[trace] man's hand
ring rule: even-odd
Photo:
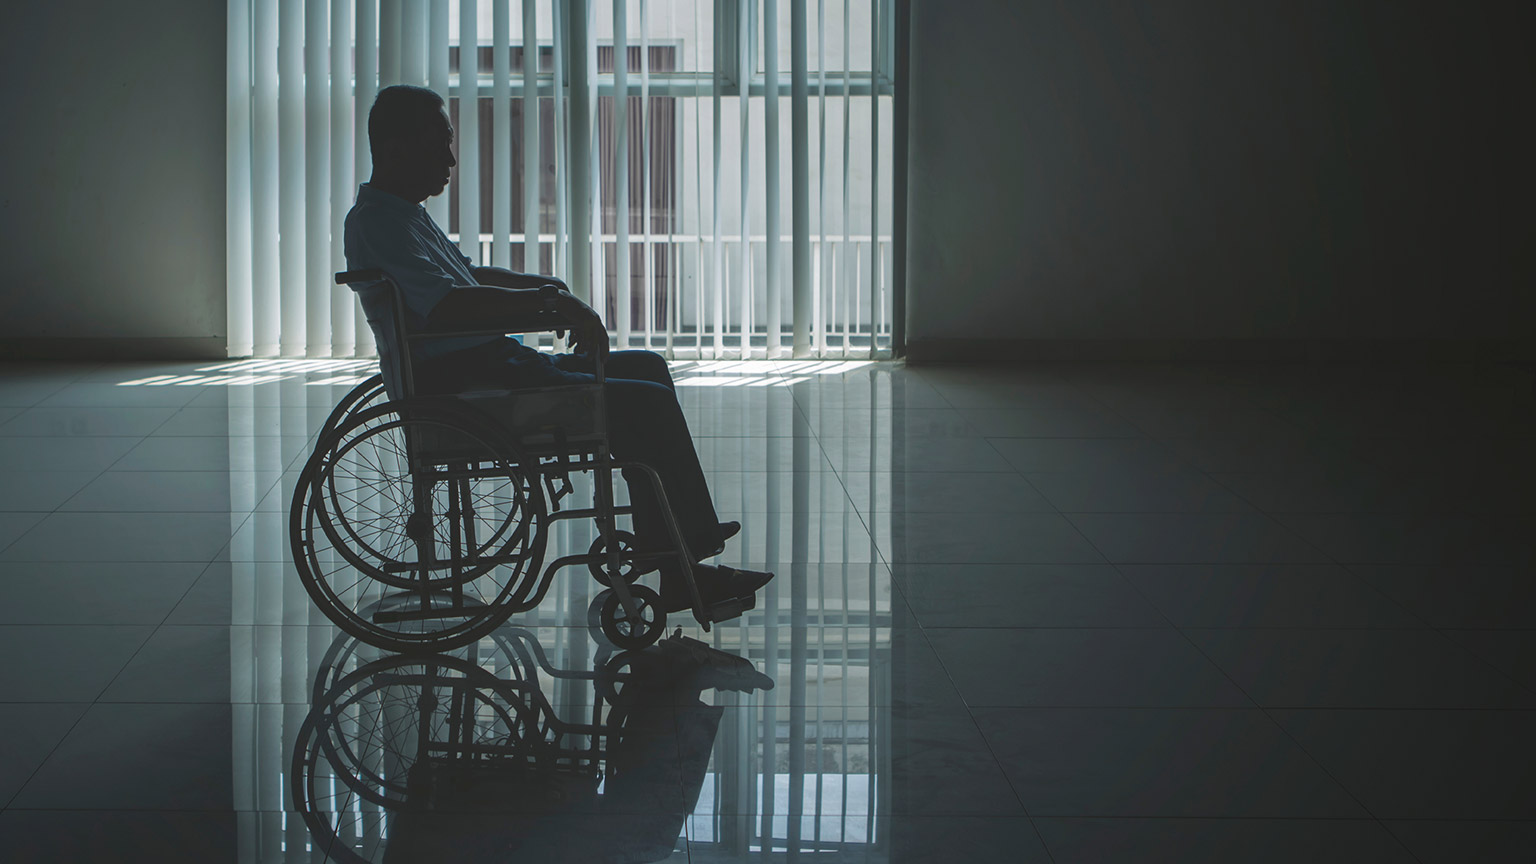
[[[589,355],[597,359],[606,360],[609,352],[609,342],[607,330],[600,316],[589,305],[565,291],[561,291],[557,303],[557,310],[573,323],[571,333],[572,339],[571,346],[573,353]],[[564,336],[564,331],[558,331],[559,335]]]

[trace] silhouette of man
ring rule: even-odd
[[[609,351],[607,330],[597,313],[553,278],[476,265],[452,244],[420,204],[445,190],[456,162],[453,150],[454,130],[441,96],[426,88],[394,85],[380,91],[369,114],[368,131],[374,169],[345,220],[344,243],[348,269],[383,269],[402,293],[409,329],[480,329],[488,322],[515,320],[543,308],[540,285],[558,285],[557,310],[573,321],[573,354],[548,355],[527,347],[514,337],[467,337],[422,341],[413,351],[413,375],[418,393],[452,392],[474,382],[516,388],[593,383],[594,357],[604,357],[610,447],[616,458],[641,462],[657,470],[690,552],[700,559],[718,554],[740,524],[719,522],[664,358],[650,351]],[[637,547],[650,552],[669,548],[668,534],[649,480],[642,472],[627,470]],[[700,564],[693,568],[705,604],[751,598],[773,574]],[[389,368],[395,341],[387,296],[369,286],[355,286],[376,334],[383,367]],[[661,563],[663,605],[670,613],[692,605],[675,560]]]

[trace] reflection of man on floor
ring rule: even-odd
[[[410,328],[469,329],[526,316],[543,308],[538,286],[559,285],[558,311],[582,324],[573,329],[573,354],[548,355],[529,348],[513,337],[475,337],[424,341],[413,351],[418,392],[450,392],[472,383],[514,388],[591,383],[595,356],[604,356],[610,446],[615,457],[648,464],[658,472],[690,552],[698,559],[716,555],[741,526],[719,521],[664,359],[648,350],[609,353],[607,329],[596,312],[549,277],[471,265],[428,215],[420,203],[446,189],[454,165],[453,128],[440,95],[424,88],[397,86],[380,91],[367,121],[374,173],[360,189],[344,226],[347,269],[380,269],[389,275],[402,295]],[[630,490],[637,546],[647,551],[669,548],[668,535],[648,478],[641,472],[624,471]],[[700,564],[693,569],[706,605],[752,596],[773,574]],[[394,341],[386,296],[362,286],[359,292],[369,320],[377,332],[381,361],[388,368]],[[675,562],[661,565],[663,605],[672,612],[692,605]]]

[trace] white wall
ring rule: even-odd
[[[913,0],[907,334],[915,356],[952,351],[955,340],[1528,339],[1535,319],[1532,258],[1530,88],[1529,13],[1517,3],[1434,4],[1348,0],[1147,0],[1119,3],[1072,0]]]
[[[0,351],[11,356],[223,356],[225,328],[225,4],[216,0],[139,0],[129,3],[96,0],[0,3],[0,112],[5,128],[0,138],[0,162],[5,170],[0,200],[0,258],[6,277],[0,300]]]

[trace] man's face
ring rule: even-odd
[[[434,114],[426,115],[417,135],[402,143],[400,169],[416,200],[423,201],[444,191],[449,183],[452,169],[456,164],[453,148],[454,142],[454,131],[445,107],[440,109]]]

